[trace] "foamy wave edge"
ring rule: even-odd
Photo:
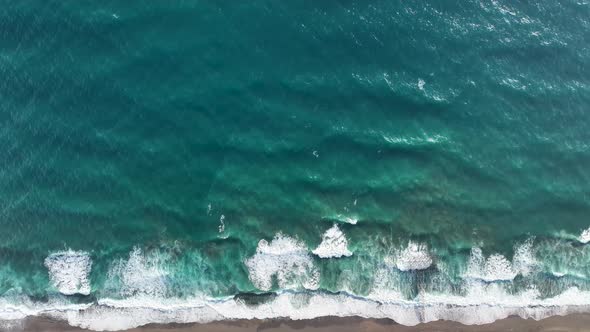
[[[239,298],[207,299],[196,298],[183,300],[138,298],[121,300],[103,299],[92,304],[78,305],[65,305],[57,303],[34,307],[21,305],[15,306],[4,304],[0,305],[0,319],[5,320],[21,319],[30,316],[43,316],[66,321],[71,325],[98,331],[111,331],[128,329],[152,323],[204,323],[227,320],[270,319],[279,318],[297,320],[312,319],[325,316],[346,317],[356,316],[364,318],[390,319],[400,324],[411,326],[418,324],[439,320],[457,321],[464,324],[473,325],[487,324],[511,316],[516,316],[538,320],[551,316],[585,312],[590,312],[590,292],[584,292],[574,287],[555,297],[543,299],[529,298],[527,294],[499,298],[489,302],[477,302],[476,298],[445,295],[421,295],[418,300],[393,299],[389,301],[379,301],[346,293],[328,293],[320,291],[306,292],[284,291],[278,294],[273,300],[255,305],[249,305]]]

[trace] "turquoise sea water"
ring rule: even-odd
[[[590,309],[590,230],[590,152],[590,3],[582,1],[542,1],[536,4],[505,1],[416,2],[400,1],[262,1],[237,2],[191,1],[161,2],[3,1],[0,11],[0,317],[8,322],[32,315],[66,316],[72,324],[98,329],[125,328],[153,322],[177,322],[260,317],[308,318],[319,315],[386,317],[408,324],[442,318],[478,324],[512,314],[536,318]],[[440,305],[435,314],[424,309]],[[112,325],[99,324],[108,316]]]

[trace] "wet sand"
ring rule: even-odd
[[[400,325],[390,320],[384,320],[366,319],[353,317],[349,318],[328,317],[309,320],[296,321],[288,320],[242,320],[218,322],[203,324],[152,324],[126,331],[133,332],[253,332],[257,331],[274,332],[329,332],[333,331],[350,332],[354,331],[375,332],[424,332],[428,331],[447,332],[463,332],[472,331],[479,332],[512,331],[525,332],[530,331],[541,332],[590,331],[590,314],[574,314],[566,316],[557,316],[538,321],[530,319],[526,320],[516,317],[511,317],[484,325],[463,325],[459,323],[447,321],[440,321],[421,324],[411,327]],[[0,330],[15,331],[55,332],[59,331],[72,332],[88,331],[83,329],[69,326],[67,323],[44,318],[31,318],[17,323],[1,326]]]

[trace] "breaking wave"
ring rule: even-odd
[[[273,286],[273,277],[277,278],[279,288],[303,287],[307,289],[317,289],[319,286],[319,271],[314,264],[313,259],[304,243],[292,238],[279,233],[274,238],[270,243],[263,239],[259,241],[255,254],[246,260],[245,264],[248,269],[250,279],[256,288],[263,290],[270,290]]]
[[[352,252],[348,248],[348,241],[345,236],[345,235],[335,223],[334,226],[329,229],[324,233],[322,237],[322,241],[318,247],[311,252],[321,258],[332,258],[347,257],[352,255]]]
[[[129,254],[128,260],[122,259],[114,263],[110,268],[108,274],[107,287],[117,289],[120,296],[165,296],[167,291],[166,280],[169,273],[165,268],[164,257],[159,253],[144,253],[139,247],[135,247]]]
[[[429,252],[428,247],[424,244],[409,242],[407,248],[401,250],[397,253],[396,262],[396,266],[399,270],[403,271],[418,270],[423,270],[428,268],[432,265],[433,261],[432,257]]]
[[[61,293],[65,295],[75,295],[73,294],[89,295],[91,291],[89,276],[92,264],[92,260],[87,252],[67,250],[51,254],[45,259],[44,264],[47,268],[51,282],[56,289]]]
[[[519,274],[525,276],[529,274],[537,263],[532,251],[533,240],[529,239],[524,243],[516,247],[512,262],[508,260],[505,256],[495,253],[485,258],[481,248],[472,248],[468,264],[467,271],[464,276],[468,278],[477,279],[489,282],[496,281],[506,281],[513,280]]]
[[[126,256],[110,264],[103,289],[85,303],[76,303],[70,295],[91,293],[89,275],[92,262],[88,253],[80,251],[67,251],[50,254],[45,261],[52,284],[62,293],[51,296],[45,301],[36,301],[24,295],[0,297],[0,320],[15,322],[28,316],[44,316],[67,321],[71,325],[94,330],[121,330],[153,323],[203,323],[222,320],[287,318],[296,320],[330,316],[358,316],[368,318],[387,318],[404,325],[413,325],[438,320],[450,320],[468,324],[484,324],[515,315],[524,318],[540,319],[551,316],[590,311],[590,292],[574,282],[557,287],[532,278],[519,286],[515,276],[531,277],[541,270],[539,257],[545,257],[542,251],[554,248],[556,244],[535,246],[532,238],[515,246],[512,260],[498,253],[485,254],[481,248],[475,246],[466,260],[465,271],[461,275],[449,270],[448,263],[425,243],[409,241],[406,246],[392,251],[373,261],[369,272],[371,281],[370,289],[364,293],[347,290],[343,287],[335,291],[320,289],[320,268],[316,266],[322,257],[339,257],[353,254],[348,249],[348,241],[338,226],[334,225],[323,234],[321,244],[311,253],[303,241],[278,232],[270,242],[264,239],[259,241],[255,253],[244,261],[249,279],[256,288],[267,293],[251,293],[212,297],[196,291],[179,296],[168,289],[174,275],[172,259],[167,253],[156,250],[147,251],[136,247]],[[343,269],[340,274],[353,283],[362,271],[358,270],[351,274]],[[444,279],[452,275],[459,276],[460,283],[450,283]],[[367,263],[366,257],[355,254],[354,258],[360,264]],[[348,260],[333,260],[325,263],[338,264]],[[380,255],[369,249],[370,255]],[[577,250],[588,246],[576,246]],[[546,287],[553,287],[548,293]]]

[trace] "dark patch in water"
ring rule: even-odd
[[[239,293],[234,296],[234,300],[239,300],[250,306],[254,306],[269,302],[273,300],[277,297],[277,294],[272,292],[265,293]]]

